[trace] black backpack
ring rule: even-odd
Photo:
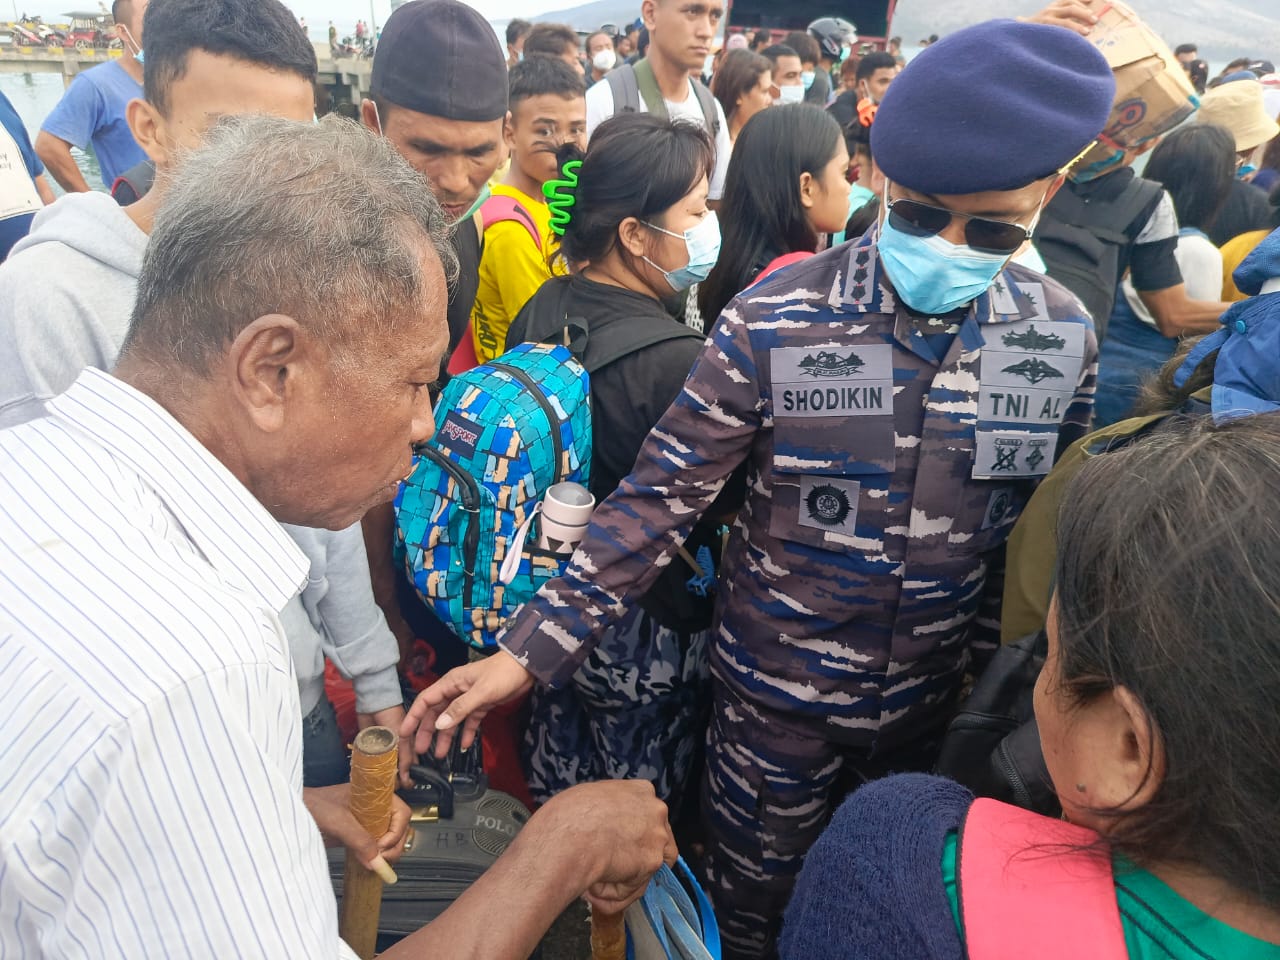
[[[642,95],[647,110],[650,114],[669,119],[665,101],[659,89],[650,64],[642,59],[634,65],[625,64],[608,73],[605,78],[609,85],[613,96],[615,114],[630,112],[639,112]],[[693,91],[699,102],[707,127],[714,141],[719,134],[721,126],[715,100],[707,86],[698,80],[692,80]]]
[[[1128,250],[1134,243],[1160,199],[1163,187],[1158,183],[1135,176],[1126,169],[1083,184],[1068,180],[1045,208],[1035,234],[1035,244],[1047,267],[1047,274],[1068,288],[1085,306],[1093,320],[1098,342],[1103,341],[1114,303],[1117,288],[1129,261]]]

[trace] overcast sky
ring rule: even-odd
[[[371,4],[364,0],[286,0],[286,4],[298,14],[306,18],[310,27],[326,27],[331,18],[340,29],[348,29],[360,17],[368,23],[371,19]],[[0,0],[0,20],[15,16],[22,12],[40,15],[50,22],[58,22],[67,11],[74,9],[93,9],[97,4],[96,0]],[[536,0],[467,0],[491,20],[508,19],[518,14],[527,15],[574,6],[579,0],[564,0],[560,2]],[[372,0],[372,15],[381,25],[390,14],[390,0]],[[109,8],[112,0],[104,0]]]

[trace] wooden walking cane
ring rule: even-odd
[[[626,960],[625,913],[603,914],[593,907],[591,913],[591,923],[590,940],[592,960]]]
[[[375,839],[381,837],[389,826],[398,765],[398,735],[387,727],[373,726],[361,731],[355,738],[352,752],[350,810],[357,822]],[[384,877],[367,869],[348,848],[345,859],[342,906],[340,920],[340,936],[362,960],[370,960],[375,953]],[[386,882],[395,882],[395,876],[388,866]]]

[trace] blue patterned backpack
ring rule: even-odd
[[[505,621],[545,583],[563,573],[569,557],[536,548],[536,524],[527,523],[550,485],[571,480],[588,487],[592,454],[589,376],[622,358],[668,339],[703,337],[684,325],[612,322],[595,327],[571,313],[571,277],[560,277],[547,281],[511,324],[529,340],[497,358],[454,377],[445,387],[436,405],[437,434],[420,449],[413,474],[400,488],[396,498],[396,552],[419,596],[452,631],[475,649],[491,653]],[[512,550],[522,551],[514,577],[502,577],[503,562]],[[548,345],[549,341],[569,343],[569,347]]]
[[[436,437],[420,448],[414,472],[401,487],[395,501],[397,518],[396,547],[417,593],[456,634],[474,648],[491,651],[506,618],[535,594],[542,584],[560,574],[568,558],[521,543],[523,554],[514,578],[504,585],[498,573],[517,535],[549,486],[565,480],[588,485],[591,456],[591,431],[588,374],[565,347],[527,343],[449,380],[436,405]]]

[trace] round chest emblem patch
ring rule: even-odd
[[[830,484],[821,484],[813,487],[805,498],[805,502],[809,517],[816,522],[828,526],[839,526],[846,522],[852,510],[852,506],[845,491]]]
[[[1009,514],[1012,506],[1010,493],[1002,490],[993,495],[989,509],[989,524],[998,526]]]

